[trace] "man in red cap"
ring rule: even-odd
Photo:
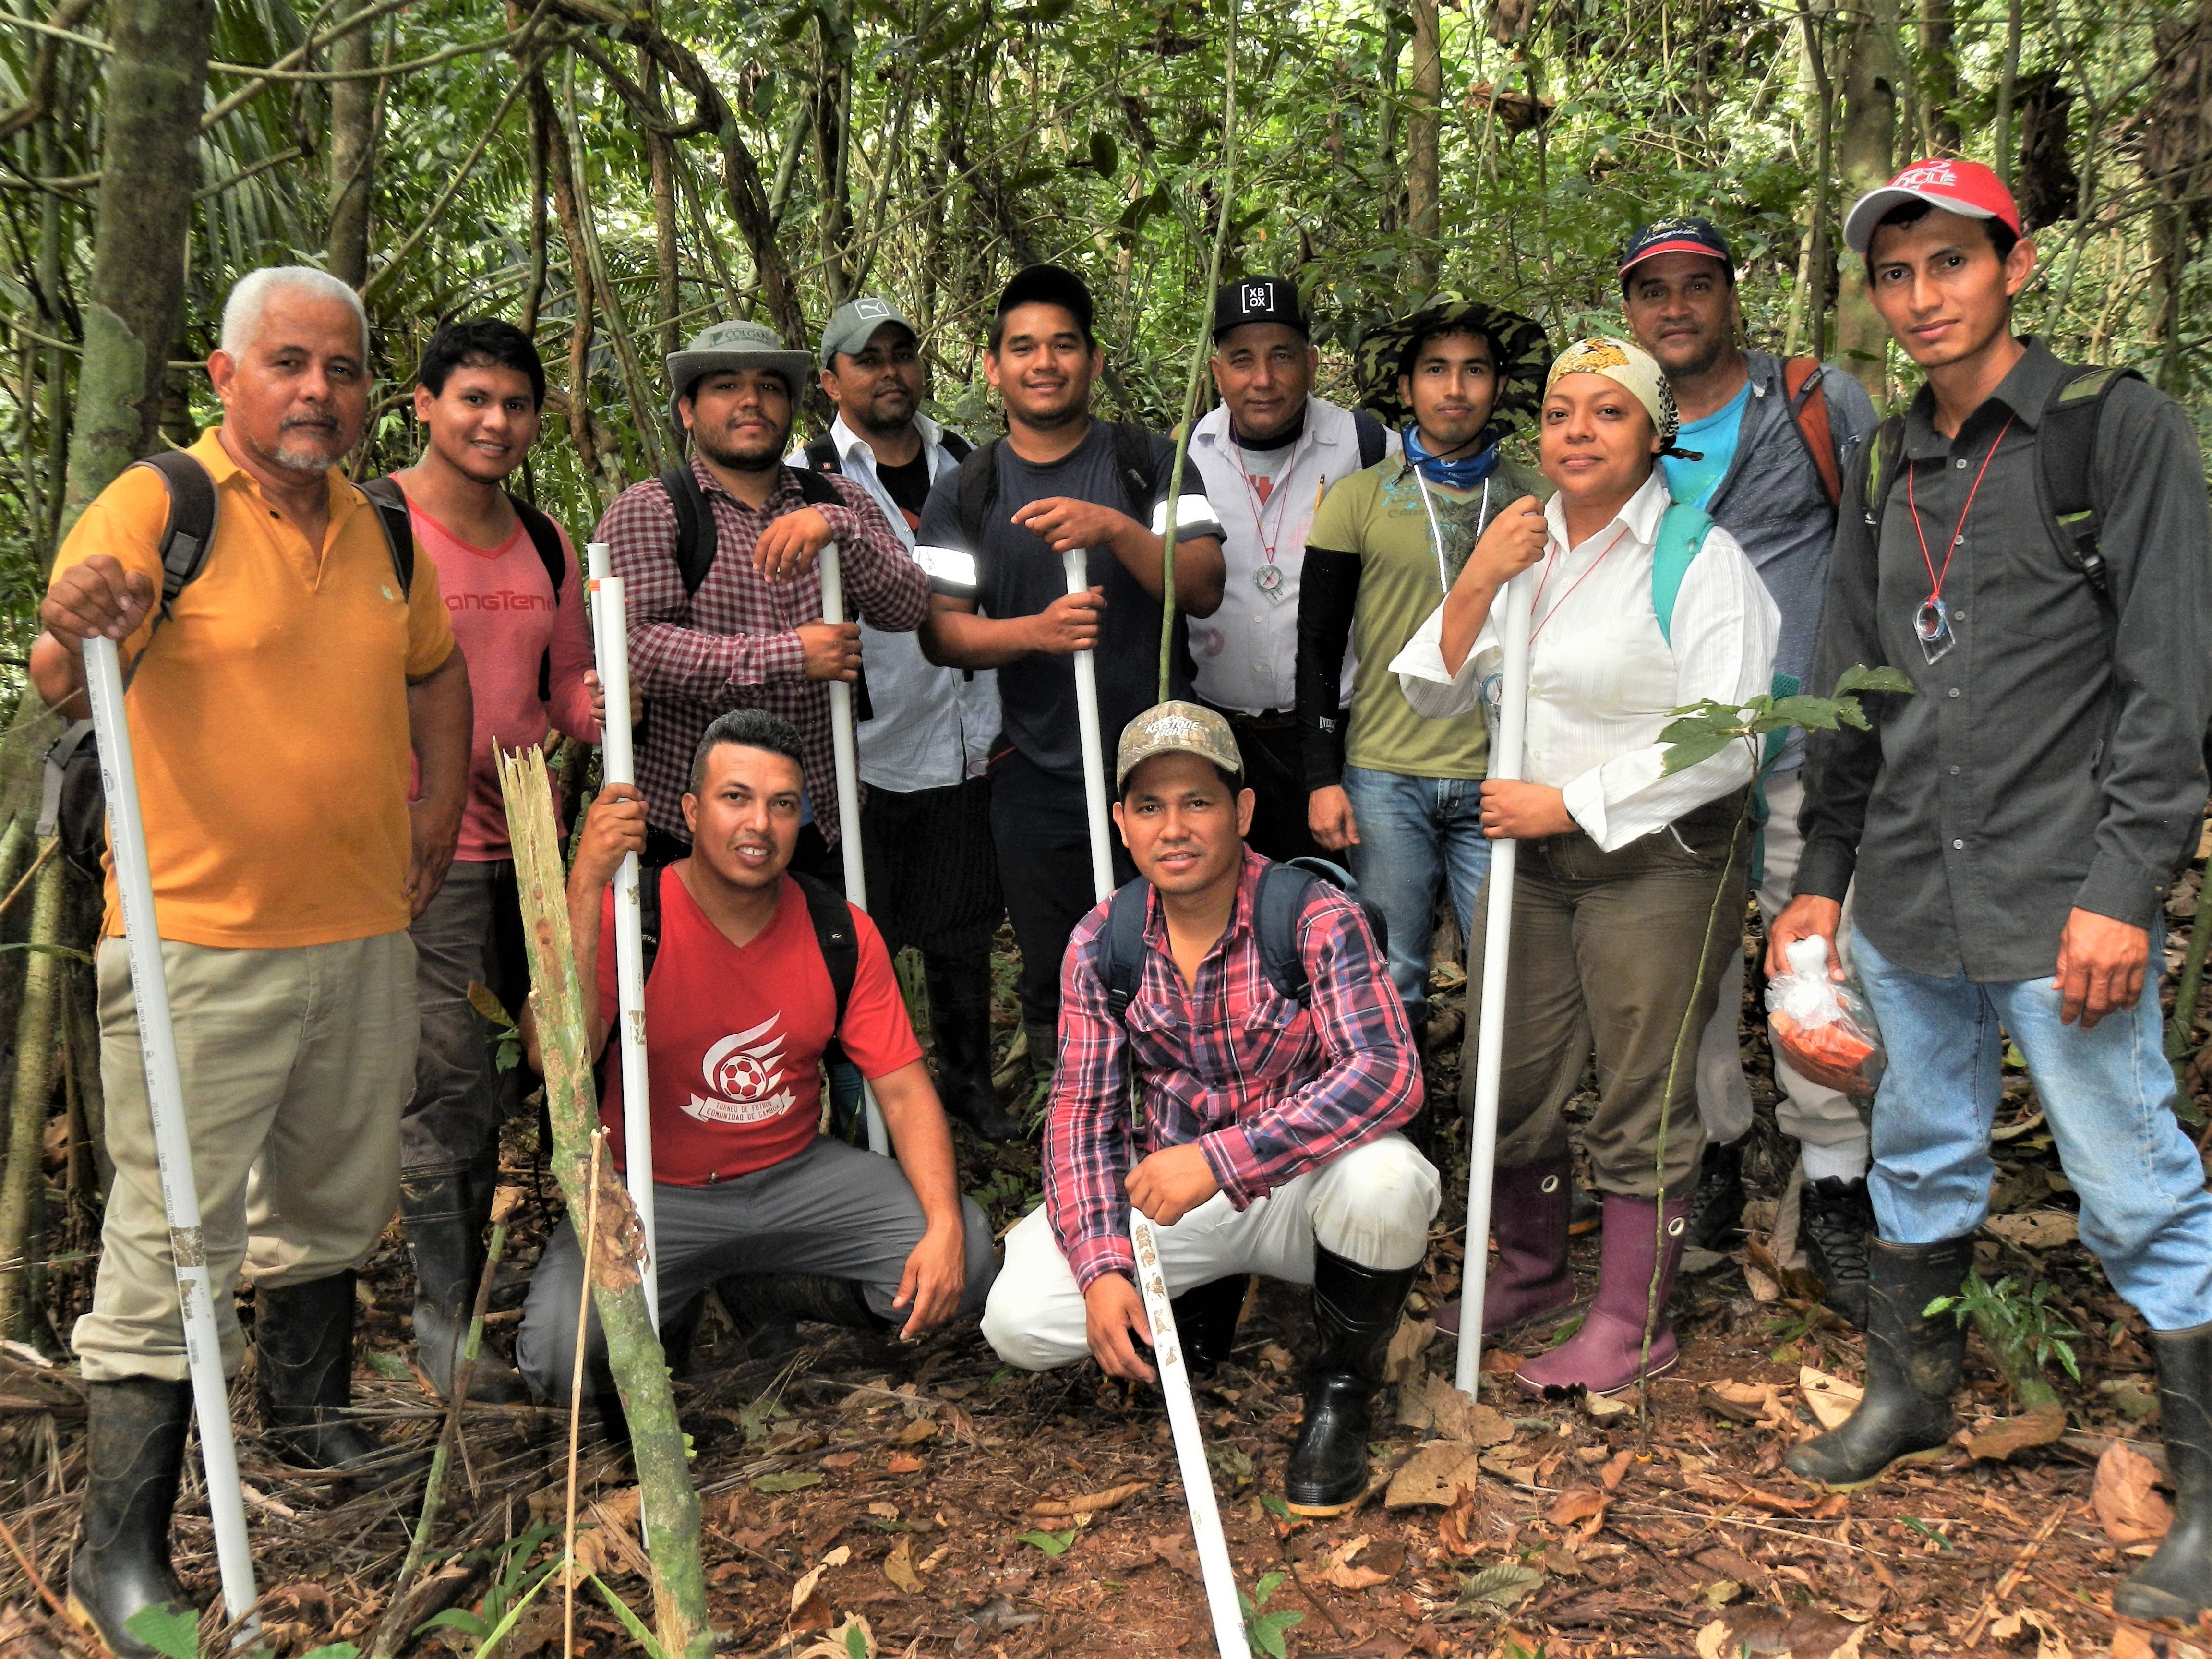
[[[1916,164],[1854,205],[1844,239],[1867,262],[1873,301],[1927,384],[1854,463],[1836,545],[1815,687],[1856,663],[1891,665],[1911,678],[1916,695],[1871,698],[1869,729],[1812,734],[1796,896],[1771,930],[1771,973],[1797,939],[1836,937],[1845,886],[1853,889],[1852,954],[1890,1054],[1874,1113],[1868,1378],[1862,1406],[1844,1425],[1789,1452],[1791,1470],[1838,1487],[1868,1483],[1896,1461],[1939,1455],[1949,1435],[1965,1334],[1955,1316],[1924,1311],[1967,1278],[1994,1172],[1988,1146],[2005,1035],[2021,1048],[2080,1206],[2080,1237],[2149,1325],[2159,1362],[2161,1425],[2177,1495],[2175,1522],[2153,1560],[2113,1594],[2118,1613],[2191,1621],[2212,1602],[2212,1202],[2197,1151],[2178,1126],[2156,987],[2166,899],[2197,845],[2207,793],[2204,751],[2212,681],[2202,620],[2212,609],[2212,530],[2198,447],[2184,411],[2129,373],[2070,367],[2009,322],[2037,259],[2008,192],[1985,167],[1941,159]]]

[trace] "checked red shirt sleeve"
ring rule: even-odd
[[[1167,1146],[1196,1143],[1235,1209],[1413,1118],[1423,1098],[1419,1061],[1382,956],[1355,903],[1331,887],[1316,884],[1298,924],[1310,995],[1304,1007],[1269,984],[1251,921],[1257,878],[1267,862],[1249,852],[1231,922],[1187,986],[1171,961],[1156,898],[1146,923],[1145,960],[1123,1023],[1112,1017],[1100,966],[1107,907],[1096,908],[1074,933],[1063,968],[1060,1060],[1044,1144],[1046,1204],[1057,1241],[1081,1287],[1103,1273],[1132,1268],[1125,1180],[1135,1158]],[[1144,1146],[1133,1146],[1128,1080],[1133,1073],[1145,1104]]]

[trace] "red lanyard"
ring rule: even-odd
[[[1272,484],[1266,501],[1262,501],[1242,459],[1243,446],[1237,441],[1232,422],[1228,435],[1231,455],[1253,507],[1256,534],[1263,550],[1267,566],[1275,565],[1275,542],[1268,538],[1265,525],[1266,505],[1281,501],[1287,495],[1280,486],[1286,481],[1294,464],[1297,440],[1291,447],[1292,452],[1280,474]],[[1278,507],[1276,538],[1279,541],[1286,519],[1287,507]]]
[[[1941,601],[1943,584],[1957,546],[1963,542],[1965,530],[1979,488],[1989,466],[2015,416],[2009,416],[1985,454],[1960,512],[1941,571],[1936,568],[1929,550],[1918,513],[1914,485],[1917,468],[1908,464],[1907,475],[1908,504],[1917,539],[1931,582],[1929,604]]]
[[[1568,601],[1577,588],[1592,574],[1626,535],[1629,526],[1624,523],[1611,540],[1586,569],[1571,583],[1550,611],[1545,612],[1532,629],[1530,636],[1531,645],[1544,626]],[[1553,560],[1547,559],[1547,567],[1531,605],[1532,614],[1539,604],[1553,568]]]

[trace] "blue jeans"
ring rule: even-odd
[[[2155,975],[2162,951],[2162,926],[2150,938],[2151,976],[2136,1008],[2110,1015],[2090,1030],[2059,1023],[2060,998],[2052,978],[1990,985],[1922,975],[1891,964],[1859,931],[1853,939],[1854,960],[1887,1048],[1887,1066],[1872,1110],[1871,1197],[1881,1239],[1922,1244],[1971,1233],[1986,1218],[1994,1168],[1989,1136],[2001,1092],[2002,1027],[2024,1054],[2067,1176],[2081,1200],[2080,1233],[2119,1294],[2135,1304],[2154,1331],[2182,1330],[2212,1321],[2212,1202],[2197,1153],[2174,1117],[2175,1085],[2164,1050]]]
[[[1427,981],[1436,903],[1448,878],[1454,912],[1464,936],[1470,927],[1474,907],[1490,866],[1491,846],[1481,831],[1480,780],[1425,778],[1346,765],[1341,776],[1360,840],[1349,849],[1351,868],[1363,896],[1380,908],[1387,925],[1389,970],[1410,1024],[1419,1031],[1428,1018]]]

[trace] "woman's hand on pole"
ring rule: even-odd
[[[1481,820],[1485,835],[1491,839],[1530,840],[1574,832],[1578,827],[1565,805],[1563,793],[1555,787],[1516,781],[1489,779],[1483,783]]]
[[[1103,586],[1094,586],[1082,592],[1064,594],[1031,619],[1034,631],[1033,651],[1050,654],[1070,654],[1096,648],[1100,625],[1099,614],[1107,605]]]
[[[1490,613],[1497,594],[1514,577],[1538,562],[1544,555],[1548,528],[1541,503],[1532,495],[1516,500],[1498,514],[1482,533],[1445,600],[1439,647],[1446,668],[1455,675],[1463,665]]]
[[[1786,957],[1787,946],[1804,939],[1819,935],[1828,942],[1831,979],[1839,982],[1846,977],[1834,944],[1840,930],[1842,907],[1838,902],[1808,894],[1793,898],[1768,927],[1767,975],[1776,978],[1792,971]]]

